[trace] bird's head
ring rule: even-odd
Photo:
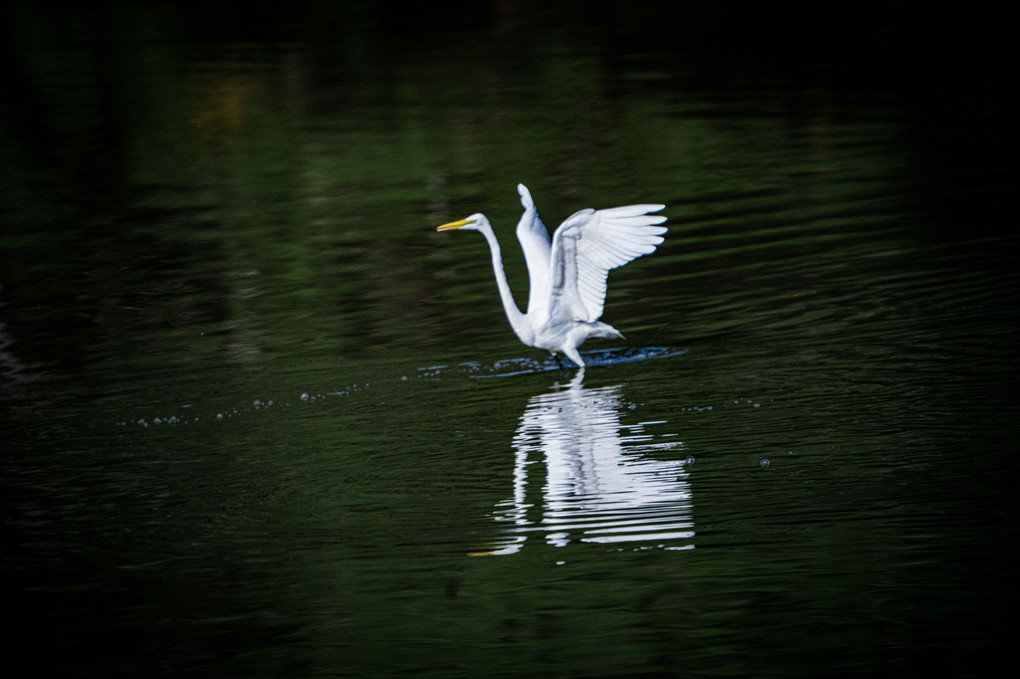
[[[487,219],[482,213],[475,213],[468,217],[463,219],[441,225],[437,227],[437,231],[462,230],[473,230],[480,231],[486,228],[491,228]]]

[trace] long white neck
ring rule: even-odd
[[[505,312],[511,326],[520,339],[526,343],[530,344],[527,330],[528,326],[525,314],[521,312],[511,292],[503,266],[500,246],[490,226],[486,225],[479,229],[487,241],[490,247],[494,274]]]

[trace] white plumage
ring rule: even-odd
[[[604,307],[608,272],[637,258],[652,253],[663,240],[665,216],[652,214],[666,207],[659,204],[643,204],[599,210],[587,209],[576,212],[561,224],[551,239],[539,216],[529,191],[522,183],[517,186],[524,212],[517,225],[517,235],[524,253],[530,281],[529,299],[527,313],[521,313],[511,294],[502,263],[500,248],[488,219],[481,213],[437,227],[441,231],[459,229],[477,230],[486,238],[491,250],[494,273],[506,314],[513,329],[524,344],[564,354],[580,367],[585,366],[577,349],[588,337],[623,337],[615,328],[599,321]]]

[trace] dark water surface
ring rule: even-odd
[[[927,34],[895,15],[847,22],[828,41],[799,32],[810,22],[780,15],[756,30],[758,17],[650,5],[647,18],[503,4],[453,14],[389,14],[354,4],[269,17],[123,6],[90,13],[5,9],[7,73],[0,128],[0,472],[8,658],[28,676],[934,676],[987,675],[1016,601],[1017,292],[1013,123],[997,96],[1012,87],[991,47],[945,56],[949,36],[983,45],[971,22],[932,15]],[[657,253],[611,274],[605,318],[629,339],[583,347],[592,365],[580,377],[517,343],[500,309],[484,241],[475,234],[436,234],[435,225],[484,210],[501,238],[511,284],[523,302],[528,279],[515,238],[518,180],[527,184],[549,226],[580,208],[662,201],[671,231]]]

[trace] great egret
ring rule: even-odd
[[[513,299],[502,263],[500,247],[488,219],[480,213],[437,227],[438,231],[461,229],[479,231],[486,238],[491,250],[493,269],[505,312],[512,328],[525,345],[564,354],[580,368],[585,366],[577,348],[589,337],[624,337],[618,330],[598,320],[603,313],[608,272],[639,257],[650,254],[663,242],[662,234],[668,230],[658,225],[666,220],[666,216],[650,214],[666,207],[658,204],[643,204],[599,210],[586,209],[576,212],[562,223],[551,239],[539,216],[529,191],[522,183],[517,186],[524,211],[516,231],[524,253],[530,281],[527,313],[522,313]]]

